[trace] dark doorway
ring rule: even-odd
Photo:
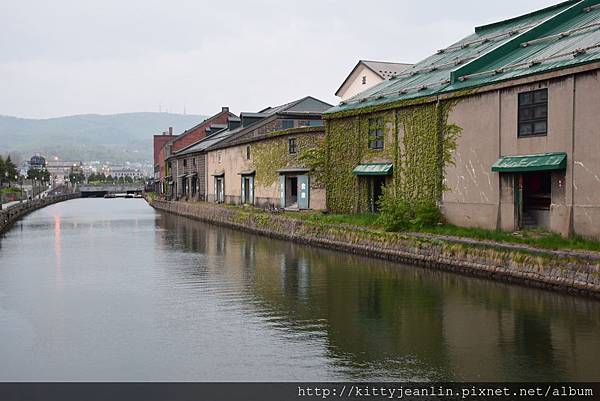
[[[298,208],[298,176],[286,176],[285,200],[285,207],[292,208]]]
[[[252,181],[250,177],[243,177],[244,182],[244,186],[243,203],[247,204],[251,204],[252,203],[251,194],[251,189]]]
[[[379,200],[383,193],[383,187],[385,184],[385,176],[373,176],[369,178],[369,211],[374,213],[379,212]]]
[[[550,209],[552,201],[551,187],[552,187],[551,172],[534,172],[532,173],[526,173],[519,176],[519,185],[521,192],[521,201],[520,227],[540,227],[549,228],[550,224]]]
[[[191,196],[194,197],[196,196],[197,190],[197,179],[196,177],[192,177],[191,182]]]
[[[224,201],[224,181],[223,177],[215,177],[215,202],[219,203],[223,203]]]

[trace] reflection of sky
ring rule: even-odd
[[[599,349],[599,304],[545,292],[410,267],[253,236],[154,211],[141,200],[82,199],[54,205],[30,214],[4,236],[0,250],[0,373],[0,380],[214,380],[473,379],[588,379],[600,376],[595,358]]]

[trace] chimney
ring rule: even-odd
[[[223,107],[222,108],[222,112],[229,112],[229,107],[225,106]]]
[[[171,135],[172,137],[173,133],[173,127],[169,127],[169,135]]]

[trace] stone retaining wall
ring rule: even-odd
[[[420,238],[399,233],[389,233],[362,228],[293,219],[277,214],[204,203],[173,202],[156,200],[149,203],[156,209],[199,220],[272,237],[338,250],[435,269],[442,269],[470,275],[484,277],[600,298],[600,264],[596,261],[574,258],[564,258],[541,251],[534,254],[525,251],[501,249],[488,244],[477,246],[470,244],[464,244],[429,238]]]
[[[49,196],[43,199],[36,199],[24,202],[7,209],[0,210],[0,233],[2,233],[8,229],[16,221],[25,215],[33,211],[52,204],[80,197],[79,193],[72,194],[51,196]]]

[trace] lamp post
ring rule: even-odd
[[[18,203],[22,203],[23,199],[22,182],[21,180],[20,185],[20,202]],[[15,183],[19,184],[19,176],[17,175],[14,176],[15,180]]]

